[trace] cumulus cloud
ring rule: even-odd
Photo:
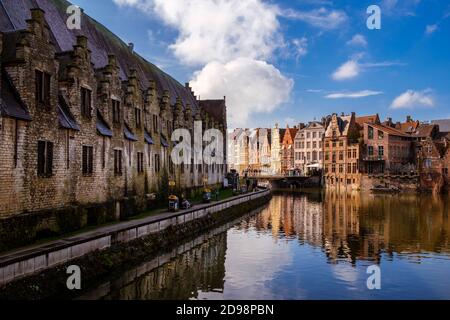
[[[263,61],[259,61],[247,58],[240,58],[227,63],[213,62],[208,64],[200,71],[195,74],[194,79],[191,84],[195,92],[202,97],[219,97],[226,95],[227,99],[228,113],[229,119],[232,124],[239,126],[245,125],[249,118],[251,112],[272,112],[282,103],[288,100],[294,83],[273,66]]]
[[[268,59],[276,48],[282,44],[282,36],[278,31],[279,27],[278,18],[278,8],[258,0],[247,1],[233,0],[113,0],[120,5],[127,5],[136,7],[146,12],[155,14],[166,24],[178,30],[178,38],[170,47],[181,62],[188,65],[203,65],[213,61],[226,62],[243,56],[255,59]]]
[[[286,10],[282,13],[284,17],[292,19],[299,20],[311,25],[311,26],[326,30],[336,29],[342,26],[348,19],[347,15],[344,11],[338,10],[333,10],[322,7],[322,8],[312,10],[308,11],[304,11]]]
[[[379,95],[383,94],[384,93],[379,91],[365,90],[361,90],[363,91],[351,92],[347,92],[335,93],[329,94],[325,96],[327,99],[334,99],[351,98],[353,99]]]
[[[357,61],[353,60],[349,60],[338,68],[333,74],[332,77],[333,79],[338,81],[351,79],[356,77],[359,75],[360,71],[360,67]]]
[[[434,100],[431,94],[433,92],[429,89],[427,89],[422,91],[418,91],[408,90],[400,95],[396,98],[394,100],[391,105],[391,109],[399,109],[419,107],[421,106],[428,107],[434,107]]]
[[[367,47],[368,43],[366,39],[363,35],[359,34],[355,34],[352,39],[347,42],[347,45],[356,46]]]
[[[276,6],[261,0],[242,1],[235,0],[114,0],[118,5],[134,7],[151,15],[156,15],[162,22],[178,31],[177,38],[169,47],[181,64],[197,67],[200,71],[195,72],[192,85],[196,93],[204,99],[217,98],[226,95],[228,108],[230,112],[230,125],[243,124],[252,112],[271,112],[288,99],[293,86],[293,80],[283,76],[279,70],[265,61],[270,60],[275,50],[286,47],[283,36],[279,31],[279,21],[280,9]],[[307,54],[307,41],[305,37],[293,41],[296,59]],[[236,117],[236,111],[242,114]]]

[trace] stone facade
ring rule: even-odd
[[[249,142],[249,171],[251,175],[270,174],[270,168],[271,146],[270,141],[271,137],[270,130],[271,129],[260,128],[250,131]]]
[[[229,164],[231,169],[236,170],[239,174],[243,175],[247,171],[249,167],[249,129],[235,129],[229,136],[228,147],[230,151],[230,162]]]
[[[299,171],[302,174],[308,174],[315,170],[322,170],[323,166],[323,140],[325,132],[325,127],[323,123],[315,121],[310,123],[304,128],[299,130],[295,138],[295,169]]]
[[[325,132],[324,145],[324,180],[326,188],[351,189],[356,189],[360,188],[361,178],[361,173],[360,168],[361,164],[360,160],[362,147],[360,139],[360,129],[356,122],[356,118],[354,113],[348,116],[340,116],[333,114],[330,122]]]
[[[89,207],[108,203],[109,214],[116,218],[143,210],[149,206],[152,194],[161,195],[169,180],[175,181],[177,190],[192,190],[204,185],[221,183],[227,167],[221,163],[208,165],[191,162],[178,166],[173,165],[170,156],[175,145],[170,138],[175,128],[187,128],[194,139],[194,121],[200,123],[203,131],[213,128],[219,130],[225,137],[227,128],[225,100],[197,101],[189,85],[183,86],[133,52],[131,48],[116,38],[110,39],[111,35],[87,16],[82,16],[91,30],[85,34],[96,34],[95,42],[82,34],[67,33],[63,38],[59,32],[69,32],[49,18],[40,8],[31,10],[31,18],[23,22],[26,28],[14,30],[0,30],[1,67],[2,71],[0,133],[0,219],[39,213],[71,207]],[[45,3],[50,12],[64,14],[50,2]],[[6,9],[18,19],[21,13],[13,10],[7,4]],[[37,222],[50,225],[53,220],[51,213],[48,220]],[[70,50],[60,50],[68,41],[72,46]],[[226,161],[226,143],[224,138],[224,149]],[[38,226],[44,229],[50,226]]]
[[[281,174],[281,145],[285,130],[284,129],[280,129],[278,124],[277,123],[273,129],[272,127],[271,134],[271,166],[270,170],[273,175],[277,175]]]

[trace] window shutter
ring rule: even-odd
[[[45,173],[45,142],[43,141],[38,141],[38,175],[44,175]]]
[[[42,88],[41,83],[42,85],[42,79],[41,74],[40,72],[36,70],[35,73],[35,95],[36,103],[39,103],[41,100],[41,96]]]
[[[122,152],[121,150],[117,151],[119,152],[119,173],[122,174]]]
[[[44,92],[44,102],[48,107],[50,104],[50,89],[51,77],[49,74],[45,73],[44,74],[44,86],[43,84]]]
[[[46,173],[48,175],[52,175],[53,159],[53,143],[51,142],[47,142],[47,159],[46,166],[47,164]]]
[[[83,174],[86,174],[87,172],[87,148],[88,147],[84,146],[82,148],[82,170]]]
[[[92,115],[92,106],[91,91],[89,90],[87,90],[87,101],[86,103],[87,107],[88,117],[91,117]]]
[[[89,158],[89,173],[93,174],[93,152],[94,148],[92,147],[88,148],[90,149]]]

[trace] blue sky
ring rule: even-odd
[[[308,121],[335,112],[355,112],[360,115],[378,113],[383,118],[390,117],[401,121],[408,115],[424,120],[450,118],[450,1],[434,0],[346,0],[342,1],[322,0],[268,0],[104,0],[98,1],[74,0],[91,16],[105,25],[127,42],[133,42],[138,52],[170,74],[182,83],[190,81],[203,98],[220,98],[227,95],[231,126],[272,126],[276,121],[282,125]],[[369,30],[366,25],[368,5],[380,5],[382,24],[381,30]]]

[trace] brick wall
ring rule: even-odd
[[[168,171],[170,180],[176,181],[177,189],[201,187],[204,183],[204,178],[208,178],[206,184],[222,183],[224,168],[197,166],[191,171],[191,165],[187,163],[183,173],[179,166],[169,170],[169,157],[174,145],[170,142],[172,130],[179,127],[188,127],[193,138],[194,119],[203,121],[203,128],[216,128],[226,133],[226,119],[223,126],[199,109],[194,113],[188,105],[184,111],[180,101],[174,106],[170,104],[171,99],[169,91],[157,92],[155,83],[151,82],[147,89],[143,87],[136,70],[124,70],[129,78],[125,80],[120,78],[120,69],[116,58],[110,54],[107,64],[101,69],[93,69],[87,38],[79,35],[72,51],[57,53],[50,37],[47,23],[41,10],[32,10],[32,19],[28,21],[28,31],[18,31],[18,43],[4,43],[0,35],[0,50],[6,45],[16,45],[15,57],[3,65],[32,117],[32,121],[28,122],[0,116],[0,177],[1,181],[0,204],[0,219],[28,213],[36,213],[75,205],[84,206],[118,202],[133,199],[137,210],[146,208],[149,193],[157,193],[162,181],[164,169]],[[54,142],[53,163],[53,174],[48,177],[39,177],[37,173],[37,148],[39,140]],[[51,74],[50,101],[46,106],[37,104],[35,94],[35,70]],[[58,117],[58,96],[64,97],[80,130],[73,130],[60,127]],[[83,146],[93,147],[93,174],[82,175],[82,152]],[[92,94],[92,107],[90,118],[81,114],[81,87],[90,90]],[[101,136],[97,130],[97,108],[111,130],[112,137]],[[123,150],[122,175],[114,175],[114,150]],[[121,122],[113,123],[112,99],[120,102]],[[144,173],[137,170],[137,152],[144,154]],[[124,136],[125,122],[138,141],[127,140]],[[155,172],[155,154],[160,154],[161,171]],[[149,146],[144,138],[145,129],[151,134],[154,144]],[[135,108],[140,109],[141,125],[136,123]],[[166,148],[161,145],[161,133],[171,145]],[[153,115],[159,116],[155,129]]]

